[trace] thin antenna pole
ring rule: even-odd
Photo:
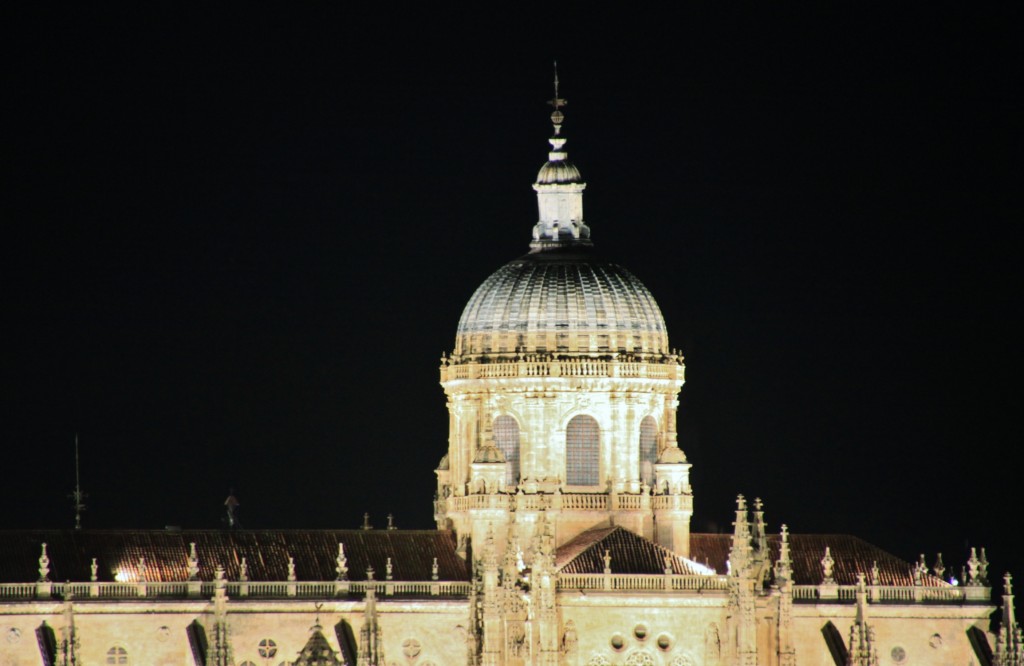
[[[81,530],[81,514],[86,508],[84,502],[86,494],[82,492],[80,484],[79,445],[78,433],[75,433],[75,472],[76,482],[75,489],[71,496],[74,505],[75,515],[75,530]]]

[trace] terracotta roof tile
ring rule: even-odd
[[[835,562],[833,576],[839,585],[854,585],[859,572],[869,576],[874,561],[878,564],[881,584],[891,586],[913,586],[913,565],[857,537],[846,535],[791,534],[789,539],[795,584],[816,585],[822,583],[822,569],[821,562],[827,545]],[[720,573],[727,573],[726,565],[732,538],[732,534],[691,534],[691,559],[701,563],[706,563]],[[780,539],[779,535],[770,535],[768,539],[772,562],[778,558]],[[932,587],[948,585],[930,573],[924,579],[924,585]]]
[[[612,572],[619,574],[663,574],[665,570],[665,556],[671,558],[673,572],[677,574],[695,574],[699,572],[691,562],[667,549],[620,527],[590,529],[559,548],[556,555],[556,565],[563,573],[592,574],[604,572],[604,553],[608,550],[611,558],[610,565]]]
[[[334,580],[338,542],[344,543],[350,580],[365,580],[367,565],[373,565],[378,579],[383,579],[387,558],[392,557],[394,580],[430,580],[433,557],[438,559],[439,581],[469,581],[469,572],[466,562],[455,553],[455,537],[450,531],[422,530],[168,530],[164,531],[148,530],[21,530],[0,532],[0,582],[32,582],[38,578],[38,560],[43,542],[47,543],[51,572],[49,578],[54,581],[89,581],[91,558],[97,558],[99,581],[112,581],[118,572],[125,572],[133,579],[137,576],[140,557],[145,557],[147,581],[187,581],[190,543],[195,542],[200,568],[199,579],[212,581],[216,564],[224,565],[228,580],[237,580],[242,557],[246,558],[249,579],[255,581],[284,581],[288,576],[288,555],[294,557],[297,579],[301,581]]]

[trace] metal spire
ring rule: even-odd
[[[84,501],[87,496],[81,489],[80,482],[79,459],[79,444],[78,435],[76,432],[75,437],[75,470],[76,482],[75,489],[69,497],[72,499],[75,512],[75,530],[81,530],[81,513],[86,510]]]
[[[567,101],[559,96],[559,82],[557,66],[557,61],[554,61],[554,97],[547,103],[554,107],[554,111],[551,115],[551,119],[554,126],[556,135],[559,133],[564,116],[560,109],[567,105]]]

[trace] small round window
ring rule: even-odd
[[[621,651],[625,645],[624,638],[620,634],[616,634],[611,637],[610,644],[613,649],[617,651]]]
[[[277,653],[277,647],[275,642],[271,639],[264,639],[259,642],[258,648],[258,652],[261,657],[266,658],[274,657]]]
[[[668,651],[672,645],[672,641],[670,635],[664,634],[659,635],[657,639],[657,647],[663,651]]]
[[[642,624],[638,624],[634,629],[634,635],[636,639],[642,641],[646,639],[648,635],[648,630],[646,626]]]

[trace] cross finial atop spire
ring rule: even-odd
[[[553,65],[554,69],[554,77],[553,81],[554,87],[554,96],[548,103],[555,108],[555,113],[558,113],[560,108],[567,105],[567,100],[559,97],[559,82],[557,65],[557,61],[554,61]],[[554,120],[554,115],[552,119]]]

